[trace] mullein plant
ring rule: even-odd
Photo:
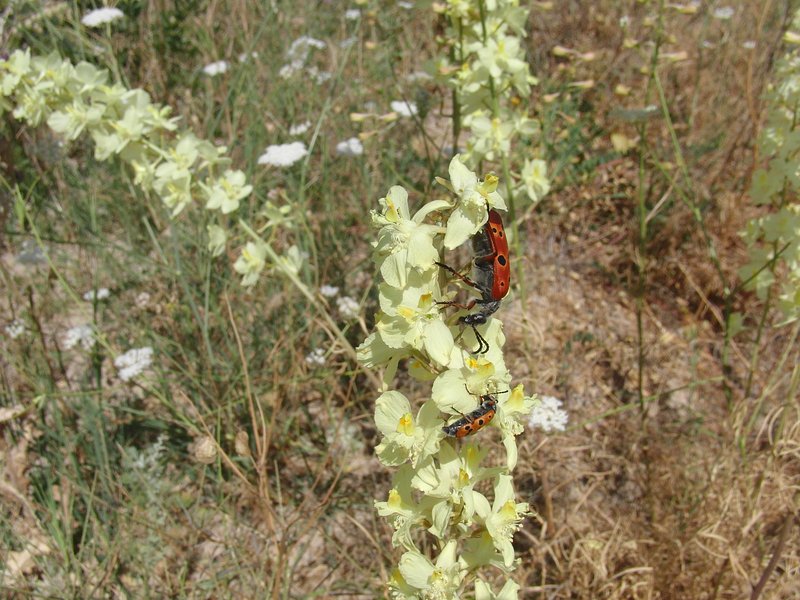
[[[516,501],[511,474],[518,460],[516,439],[523,431],[523,422],[538,400],[525,394],[522,384],[510,389],[511,377],[503,358],[504,337],[500,320],[491,317],[481,332],[490,349],[484,354],[471,354],[477,342],[473,331],[458,324],[449,306],[437,303],[452,301],[458,287],[436,263],[443,260],[442,249],[454,250],[482,230],[490,208],[505,210],[507,205],[497,190],[498,178],[492,175],[481,180],[456,155],[449,164],[449,181],[441,180],[451,197],[432,199],[411,215],[405,188],[392,186],[371,218],[378,231],[373,255],[380,276],[379,305],[374,331],[357,350],[362,364],[371,368],[383,368],[383,391],[376,400],[375,421],[382,438],[375,451],[383,465],[396,469],[387,499],[376,503],[377,510],[394,528],[392,543],[404,551],[388,583],[394,598],[455,598],[472,583],[476,599],[517,598],[518,585],[509,578],[497,592],[483,578],[485,568],[494,567],[507,576],[516,566],[512,538],[529,509],[527,503]],[[443,425],[475,410],[485,393],[497,397],[496,415],[489,426],[460,441],[443,433]],[[402,360],[410,376],[430,387],[429,397],[418,404],[391,386]],[[487,460],[490,447],[499,436],[505,449],[505,459],[496,464]]]
[[[767,158],[765,165],[754,172],[750,192],[751,199],[757,204],[771,206],[771,212],[749,222],[743,235],[748,247],[749,263],[740,269],[740,276],[757,294],[762,301],[769,302],[774,298],[785,323],[796,321],[800,315],[800,202],[797,197],[800,190],[800,53],[800,10],[794,14],[791,30],[785,34],[784,41],[793,46],[776,64],[774,82],[768,88],[766,96],[767,120],[759,138],[759,150],[762,156]],[[780,275],[776,264],[780,262],[785,266]]]
[[[384,367],[383,392],[376,402],[376,422],[383,438],[376,451],[383,464],[398,468],[388,499],[376,505],[395,527],[394,543],[405,550],[390,583],[397,597],[455,597],[473,576],[476,598],[516,598],[518,587],[510,578],[497,593],[477,575],[482,566],[495,566],[507,574],[516,566],[511,538],[528,510],[527,503],[516,503],[511,474],[517,462],[516,436],[523,432],[523,420],[537,402],[519,386],[509,390],[510,378],[502,356],[504,339],[500,320],[490,319],[481,332],[490,349],[477,357],[469,353],[477,341],[471,328],[463,332],[437,301],[450,301],[455,290],[445,285],[437,265],[441,248],[455,249],[480,230],[487,218],[487,208],[507,208],[497,189],[498,178],[491,176],[482,181],[457,157],[450,163],[450,181],[445,183],[454,198],[432,200],[411,217],[404,188],[393,186],[372,218],[380,229],[375,254],[383,282],[379,289],[381,308],[375,331],[360,348],[359,357],[366,366]],[[33,128],[44,124],[68,142],[88,135],[93,141],[97,161],[117,160],[128,167],[135,185],[159,199],[174,217],[199,203],[220,223],[208,225],[210,251],[220,255],[228,243],[227,219],[253,191],[243,171],[231,169],[225,148],[213,145],[180,128],[169,108],[153,102],[145,91],[110,82],[108,72],[85,62],[74,64],[56,55],[32,56],[29,50],[18,50],[0,61],[0,111]],[[246,243],[234,265],[245,287],[254,285],[267,268],[285,275],[313,303],[317,300],[297,276],[306,259],[295,245],[278,256],[266,234],[279,226],[291,229],[288,206],[278,207],[267,202],[260,214],[262,226],[238,223],[252,241]],[[467,442],[456,442],[441,431],[446,418],[472,412],[483,394],[497,394],[497,414],[489,428]],[[404,358],[411,376],[432,383],[431,397],[413,414],[407,396],[387,388]],[[479,442],[494,438],[498,431],[507,454],[503,465],[485,465],[488,448]],[[431,559],[420,549],[432,547],[437,551]],[[337,335],[348,348],[345,336]]]
[[[95,160],[102,161],[117,159],[128,166],[134,184],[146,193],[159,198],[174,217],[190,206],[201,205],[210,212],[208,225],[209,249],[214,256],[222,254],[228,242],[229,222],[224,217],[234,212],[253,190],[243,171],[230,168],[225,146],[216,146],[179,127],[178,118],[170,117],[171,108],[155,103],[143,89],[128,89],[121,84],[110,82],[108,72],[84,61],[75,65],[54,53],[47,56],[32,56],[29,50],[18,50],[0,61],[0,115],[9,112],[15,119],[32,127],[46,124],[67,143],[87,134],[93,140]],[[247,223],[240,223],[251,240],[244,245],[233,268],[242,276],[242,285],[253,286],[266,268],[273,268],[294,276],[301,268],[304,258],[296,246],[292,246],[280,257],[263,237],[266,230],[278,226],[290,228],[289,206],[278,207],[267,201],[259,215],[265,224],[255,232]]]
[[[454,91],[454,132],[457,137],[462,126],[469,131],[462,160],[473,169],[484,160],[501,164],[506,183],[505,195],[510,204],[514,198],[526,198],[535,204],[550,190],[546,162],[529,150],[524,151],[523,164],[512,164],[514,158],[513,145],[517,139],[522,139],[529,148],[533,148],[539,129],[539,123],[528,115],[531,86],[537,84],[537,79],[531,75],[523,44],[529,9],[520,5],[519,0],[448,0],[434,4],[435,10],[446,17],[448,25],[444,38],[450,56],[438,58],[434,69]]]

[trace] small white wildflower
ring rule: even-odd
[[[320,294],[325,297],[331,298],[336,296],[339,292],[339,287],[332,286],[325,284],[320,287]]]
[[[392,101],[390,104],[391,110],[395,112],[399,115],[403,117],[410,117],[416,115],[418,111],[415,103],[407,101]]]
[[[568,420],[568,415],[566,411],[560,409],[562,403],[559,399],[549,396],[541,396],[539,404],[534,407],[529,417],[528,425],[532,428],[541,428],[544,432],[559,431],[564,431]]]
[[[293,41],[286,54],[287,59],[293,63],[296,61],[304,62],[308,56],[312,48],[323,49],[327,46],[324,41],[313,38],[309,36],[301,36],[301,37]]]
[[[97,27],[104,24],[112,22],[125,16],[123,12],[116,8],[101,8],[90,11],[82,17],[81,22],[84,25],[88,27]]]
[[[361,16],[361,10],[357,9],[347,9],[344,16],[346,20],[358,20]]]
[[[92,346],[94,339],[94,335],[92,327],[87,324],[71,327],[65,334],[63,341],[64,348],[68,350],[71,349],[80,343],[85,350],[89,350]]]
[[[289,166],[300,160],[308,154],[306,146],[303,142],[294,142],[286,144],[272,145],[267,147],[265,153],[258,158],[258,164],[264,164],[273,166],[284,167]]]
[[[5,327],[5,332],[11,339],[15,339],[24,333],[26,328],[24,322],[19,319],[15,319]]]
[[[337,299],[337,307],[341,316],[347,319],[354,319],[358,317],[360,313],[360,307],[357,301],[349,296],[343,296],[338,298]]]
[[[619,22],[619,26],[624,29],[628,27],[630,24],[630,18],[628,15],[624,15],[620,17]]]
[[[214,62],[210,63],[203,67],[203,72],[210,76],[215,76],[219,74],[225,73],[229,67],[229,63],[224,60]]]
[[[336,147],[336,153],[340,155],[351,157],[363,154],[363,146],[360,140],[356,137],[352,137],[344,141],[338,143]]]
[[[238,58],[239,62],[246,62],[251,58],[255,59],[258,58],[258,52],[254,51],[250,52],[252,53],[242,53],[238,55]]]
[[[121,380],[128,381],[142,372],[152,363],[153,351],[152,347],[144,347],[142,348],[132,349],[119,356],[114,360],[114,364],[119,370],[118,374]]]
[[[297,136],[301,135],[305,133],[309,130],[311,126],[311,122],[307,119],[304,123],[294,124],[289,127],[289,136]]]
[[[99,288],[95,290],[90,290],[83,294],[83,300],[90,302],[96,300],[102,300],[107,299],[110,295],[110,291],[106,288]]]
[[[316,67],[312,66],[307,69],[308,74],[314,81],[318,86],[328,81],[332,78],[332,73],[325,71],[319,71]]]
[[[302,61],[293,61],[284,65],[283,65],[279,71],[279,76],[284,79],[288,79],[294,75],[302,70],[303,65]]]
[[[742,43],[742,48],[749,50],[755,49],[756,45],[756,42],[752,40],[748,40]]]
[[[325,366],[325,350],[321,348],[316,348],[305,357],[306,363],[313,366]]]
[[[402,9],[409,10],[413,9],[414,6],[412,2],[404,1],[405,0],[401,0],[397,2],[397,7]]]
[[[716,18],[722,20],[726,20],[732,18],[735,12],[732,7],[719,7],[714,10],[712,14]]]
[[[303,48],[310,49],[310,48],[323,49],[327,46],[324,41],[308,36],[302,36],[293,41],[287,54],[292,54]]]

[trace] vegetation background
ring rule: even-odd
[[[329,316],[354,347],[366,336],[375,310],[369,211],[392,184],[403,184],[419,204],[446,173],[449,91],[415,74],[440,53],[441,24],[429,3],[294,1],[129,0],[116,3],[126,17],[105,28],[87,30],[79,20],[94,2],[13,1],[2,13],[5,50],[21,47],[105,66],[128,87],[144,87],[156,101],[168,104],[198,136],[228,146],[234,167],[245,170],[256,190],[239,211],[253,221],[267,199],[288,204],[302,226],[298,243],[308,257],[299,277],[312,289],[333,285],[361,306],[357,317],[320,295],[313,303],[277,274],[246,291],[232,268],[235,255],[213,258],[206,247],[206,214],[188,209],[173,221],[161,202],[139,193],[124,170],[94,161],[90,139],[65,145],[46,128],[23,128],[6,112],[2,126],[0,365],[0,591],[8,597],[184,597],[379,598],[396,559],[389,526],[378,518],[371,503],[387,495],[390,475],[374,458],[373,384],[332,332]],[[772,307],[736,286],[747,252],[738,232],[767,208],[752,205],[746,191],[759,158],[755,142],[763,122],[763,96],[795,6],[789,1],[698,2],[690,15],[660,1],[532,2],[526,46],[538,83],[527,103],[540,119],[553,190],[519,218],[521,253],[512,257],[528,289],[503,304],[507,364],[526,388],[564,400],[571,426],[560,435],[522,438],[516,488],[536,511],[515,538],[523,598],[800,598],[798,325],[782,325]],[[292,140],[289,127],[309,119],[309,158],[286,170],[255,164],[266,145]],[[290,43],[304,34],[327,42],[313,59],[331,80],[279,76]],[[144,376],[124,383],[112,364],[115,355],[143,345],[154,348],[154,363]],[[110,347],[64,348],[66,330],[90,322],[106,336]],[[399,98],[418,103],[415,118],[351,120],[351,113],[386,114]],[[358,134],[365,148],[358,157],[336,154],[335,144]],[[744,329],[726,338],[725,317],[732,310],[742,314]],[[108,299],[82,300],[83,293],[108,287]],[[227,60],[227,70],[211,76],[202,67]],[[24,219],[14,212],[16,189],[24,200]],[[656,65],[663,98],[652,77]]]

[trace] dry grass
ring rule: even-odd
[[[516,538],[522,598],[798,598],[800,566],[797,519],[800,439],[797,326],[767,328],[753,369],[753,327],[760,313],[757,299],[745,294],[735,299],[750,328],[733,340],[729,393],[723,387],[721,301],[745,254],[737,233],[752,213],[746,194],[761,114],[761,94],[778,50],[785,8],[777,3],[744,3],[731,22],[669,14],[664,51],[687,50],[690,59],[664,71],[664,88],[692,180],[671,185],[651,159],[640,181],[637,156],[613,154],[609,134],[639,135],[635,126],[614,119],[613,110],[658,102],[640,71],[648,55],[621,48],[625,35],[645,40],[653,31],[642,24],[648,7],[604,2],[533,13],[529,53],[542,83],[531,104],[546,111],[540,92],[562,90],[549,135],[562,142],[575,133],[585,146],[552,145],[562,168],[554,192],[523,220],[524,252],[513,258],[526,275],[526,291],[502,307],[509,369],[529,389],[563,399],[572,425],[564,435],[523,437],[516,477],[519,494],[536,512]],[[377,517],[371,503],[386,496],[390,475],[371,454],[378,437],[371,422],[373,387],[330,336],[329,328],[288,287],[276,282],[249,295],[231,284],[215,288],[208,332],[216,353],[208,357],[188,300],[205,280],[191,271],[192,250],[185,254],[186,283],[165,265],[171,230],[151,209],[155,242],[117,268],[127,273],[103,318],[117,348],[141,332],[163,344],[165,366],[144,388],[129,388],[108,379],[95,393],[82,384],[88,363],[64,363],[52,345],[77,316],[58,309],[68,301],[47,268],[17,269],[21,232],[5,238],[3,325],[24,311],[42,343],[4,346],[2,393],[19,402],[3,401],[2,479],[3,589],[10,595],[168,597],[372,598],[385,596],[384,583],[396,561],[389,527]],[[320,31],[330,40],[346,37],[341,18],[312,4],[277,14],[245,2],[209,3],[179,22],[182,36],[202,32],[205,43],[189,51],[162,38],[161,16],[179,12],[180,3],[156,2],[142,10],[136,36],[126,40],[126,75],[175,107],[197,133],[232,143],[235,162],[259,152],[264,137],[321,106],[311,85],[286,93],[264,67],[249,82],[267,98],[257,111],[234,77],[217,86],[190,74],[191,68],[255,47],[262,57],[279,57],[295,34]],[[425,188],[428,174],[414,132],[398,128],[371,132],[362,169],[316,162],[306,187],[308,227],[321,247],[316,283],[334,282],[370,305],[369,231],[365,210],[401,176]],[[350,134],[346,114],[393,95],[389,73],[408,74],[435,52],[430,20],[422,8],[399,33],[378,11],[364,20],[361,42],[346,71],[348,85],[332,100],[326,149]],[[636,195],[643,187],[652,211],[643,313],[643,406],[637,402],[636,253]],[[94,252],[64,249],[56,267],[80,291],[92,286],[86,261],[113,269]],[[663,119],[648,124],[646,145],[662,164],[676,162]],[[133,226],[123,235],[111,229],[112,247],[104,257],[111,265],[148,237]],[[703,208],[704,224],[721,260],[725,283],[708,259],[707,242],[678,191]],[[557,44],[597,53],[597,60],[575,64],[551,57],[547,50]],[[223,458],[207,468],[192,454],[210,431]],[[303,360],[309,349],[322,345],[333,351],[325,369],[313,369]],[[592,78],[598,85],[569,104],[563,83]],[[297,184],[259,173],[258,184],[296,195]],[[21,151],[46,175],[28,131]],[[101,440],[118,462],[93,464]],[[247,431],[251,455],[237,451],[236,438]],[[355,344],[363,335],[362,325],[352,323],[346,335]],[[634,89],[627,99],[612,94],[618,82]],[[56,169],[59,190],[77,185]],[[427,124],[440,131],[443,121],[434,108]],[[433,89],[433,106],[447,103],[445,92]],[[632,17],[627,35],[618,26],[623,13]],[[67,223],[62,240],[81,240]],[[396,173],[393,159],[404,160],[410,171]],[[327,67],[335,71],[342,56],[334,52]]]
[[[524,319],[519,300],[505,310],[512,372],[530,380],[540,392],[564,398],[571,410],[572,431],[556,438],[533,437],[522,443],[520,480],[539,515],[521,534],[522,571],[530,596],[628,598],[736,598],[748,596],[773,554],[780,557],[764,597],[789,598],[796,594],[797,546],[794,540],[779,548],[781,529],[793,520],[796,508],[798,411],[785,380],[754,415],[752,402],[729,406],[720,384],[720,331],[703,314],[691,313],[680,297],[663,295],[648,306],[645,331],[647,354],[645,389],[649,399],[644,419],[636,400],[636,349],[635,304],[632,296],[604,283],[602,273],[584,257],[603,255],[603,242],[571,244],[558,239],[562,233],[541,227],[532,232],[529,255],[537,257],[529,279],[535,282]],[[761,389],[777,365],[763,365]],[[769,340],[764,347],[782,348],[781,339]],[[750,418],[757,419],[748,432],[741,425]]]

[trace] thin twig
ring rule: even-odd
[[[272,519],[272,510],[269,486],[269,473],[266,464],[266,459],[268,452],[269,442],[265,420],[265,416],[260,402],[255,402],[253,397],[247,362],[245,357],[242,341],[234,317],[229,299],[226,292],[224,299],[232,329],[235,337],[242,367],[249,412],[256,446],[256,467],[259,479],[259,487],[260,495],[266,504],[270,530],[274,530],[274,523]]]
[[[780,559],[791,530],[792,521],[794,520],[794,515],[790,513],[786,516],[780,531],[777,544],[773,555],[754,588],[750,596],[751,600],[757,600],[763,591],[769,578],[777,565]]]

